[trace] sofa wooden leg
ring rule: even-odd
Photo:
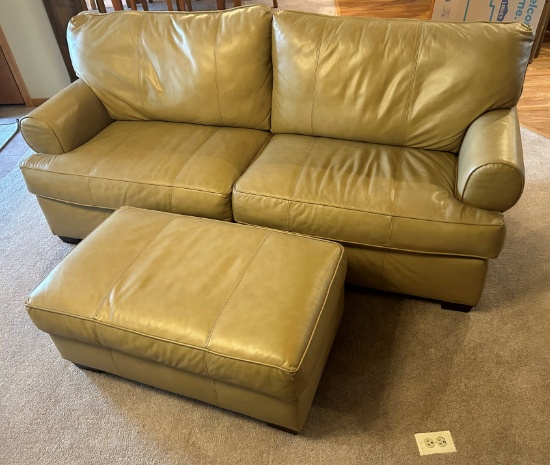
[[[104,371],[100,370],[94,368],[79,364],[73,362],[74,365],[81,369],[82,369],[93,372],[100,373],[104,373]]]
[[[475,307],[467,305],[448,302],[441,302],[441,308],[444,310],[448,310],[457,311],[465,313],[471,312],[470,311]]]
[[[64,242],[70,244],[77,244],[82,240],[80,239],[63,236],[57,236]]]
[[[299,432],[288,428],[267,422],[265,422],[265,424],[271,427],[282,431],[293,435],[299,435]]]

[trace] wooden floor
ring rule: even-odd
[[[354,16],[369,17],[392,18],[402,18],[427,19],[431,18],[432,0],[336,0],[337,7],[341,16]]]
[[[543,45],[540,55],[529,65],[526,76],[523,93],[518,106],[521,124],[540,134],[550,138],[550,41],[545,41]],[[339,13],[344,16],[429,19],[431,16],[432,0],[336,0]]]

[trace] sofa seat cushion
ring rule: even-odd
[[[504,242],[505,228],[502,214],[467,206],[458,201],[454,195],[457,157],[451,153],[296,135],[276,135],[270,141],[260,155],[236,184],[233,194],[233,210],[236,221],[255,224],[327,238],[350,244],[426,253],[493,258],[498,256]]]
[[[110,125],[91,141],[70,152],[60,155],[35,154],[26,159],[21,166],[29,191],[40,196],[85,205],[113,209],[124,205],[225,220],[232,220],[231,201],[231,190],[236,181],[249,165],[270,136],[268,132],[256,130],[161,122],[121,122]]]

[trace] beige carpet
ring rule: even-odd
[[[0,123],[0,150],[5,146],[18,131],[18,125],[17,121],[12,123]]]
[[[48,336],[34,328],[23,307],[23,299],[72,248],[51,235],[33,197],[27,193],[17,168],[0,182],[0,461],[1,465],[156,464],[257,464],[392,464],[542,465],[550,463],[548,433],[550,429],[550,210],[550,140],[523,129],[528,182],[521,202],[506,215],[509,227],[506,246],[500,258],[492,262],[486,290],[480,305],[470,314],[443,311],[433,302],[359,289],[348,289],[345,314],[302,436],[292,436],[246,417],[112,376],[82,371],[60,358]],[[413,433],[449,429],[458,448],[458,453],[420,458]]]

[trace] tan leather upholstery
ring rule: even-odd
[[[392,292],[412,295],[469,306],[476,306],[480,300],[484,286],[489,260],[462,256],[420,253],[378,248],[364,247],[352,245],[346,245],[346,253],[348,264],[348,269],[346,281],[352,284]]]
[[[294,133],[393,145],[457,152],[466,129],[480,115],[492,109],[514,107],[519,98],[533,37],[530,27],[523,24],[468,23],[464,24],[396,19],[335,18],[281,10],[274,16],[273,51],[274,78],[272,128],[273,133]]]
[[[82,80],[78,80],[66,88],[21,119],[21,130],[27,144],[36,152],[50,154],[61,154],[71,151],[87,142],[113,122],[103,104],[89,87]]]
[[[181,13],[147,12],[129,12],[104,15],[84,11],[72,19],[68,29],[69,50],[76,74],[85,80],[116,120],[156,120],[261,129],[270,129],[270,118],[272,82],[271,59],[271,10],[265,7],[255,6],[220,12]]]
[[[125,205],[226,220],[232,220],[231,191],[234,183],[245,170],[270,136],[268,132],[249,129],[194,125],[181,123],[129,121],[117,121],[110,125],[89,142],[64,155],[37,154],[27,158],[21,165],[29,191],[43,197],[89,206],[112,209]]]
[[[397,19],[342,18],[287,11],[272,13],[267,7],[253,6],[220,12],[80,14],[70,24],[68,36],[75,67],[82,79],[48,102],[41,113],[32,112],[22,125],[27,142],[43,153],[31,157],[21,165],[29,190],[35,193],[54,234],[82,239],[117,208],[126,205],[267,226],[340,241],[350,252],[350,282],[474,306],[480,298],[489,259],[498,257],[506,237],[503,213],[519,199],[525,182],[516,108],[534,35],[528,26],[517,23],[443,23]],[[91,119],[82,127],[85,114]]]
[[[449,153],[297,135],[275,135],[258,158],[237,183],[234,190],[233,208],[236,221],[324,237],[345,243],[427,253],[461,255],[495,259],[501,250],[505,234],[504,222],[501,214],[469,207],[457,200],[454,194],[457,157]]]
[[[41,196],[37,196],[37,200],[45,216],[52,233],[58,236],[72,238],[84,238],[112,214],[113,210],[70,203],[63,201],[46,198]]]
[[[455,197],[455,177],[458,156],[449,153],[298,135],[275,135],[252,165],[239,180],[234,188],[233,209],[236,221],[333,239],[346,245],[349,267],[347,280],[354,284],[473,306],[479,301],[487,269],[486,259],[497,257],[504,243],[505,226],[502,214],[466,206]]]
[[[497,110],[486,113],[474,121],[467,132],[460,150],[457,177],[457,198],[465,204],[484,209],[502,212],[512,207],[519,199],[523,191],[525,175],[519,123],[516,108],[509,110]]]
[[[337,244],[267,229],[125,207],[115,213],[97,229],[60,264],[27,299],[27,310],[37,327],[57,337],[164,366],[206,378],[214,400],[219,382],[285,402],[299,402],[324,363],[340,318],[346,262],[342,247]],[[115,363],[115,373],[125,375],[126,365]],[[81,361],[78,348],[74,361]],[[222,399],[218,398],[216,405],[224,406]]]

